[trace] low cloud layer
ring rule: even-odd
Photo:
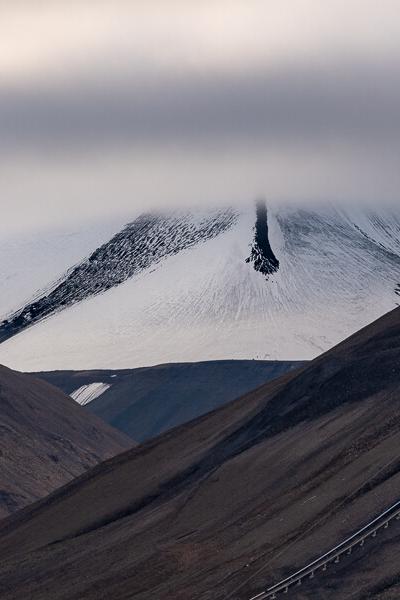
[[[381,3],[334,0],[325,12],[315,0],[260,2],[205,2],[201,9],[194,3],[181,1],[140,3],[117,2],[112,6],[99,0],[75,3],[43,2],[36,14],[23,0],[13,8],[0,6],[4,47],[0,60],[0,171],[4,229],[27,227],[40,220],[50,223],[82,215],[83,219],[164,204],[250,200],[257,193],[276,199],[399,199],[400,185],[397,165],[400,154],[400,75],[399,28],[396,2],[385,0]],[[19,30],[20,44],[14,38]]]
[[[234,148],[244,143],[270,148],[275,144],[293,144],[305,147],[313,143],[329,143],[339,141],[349,145],[383,142],[395,147],[400,139],[400,122],[398,111],[400,104],[400,77],[394,76],[397,64],[374,65],[368,69],[363,65],[343,65],[338,70],[300,65],[270,73],[262,70],[236,72],[222,76],[212,75],[163,78],[155,81],[142,78],[109,82],[105,79],[93,80],[89,83],[66,81],[59,87],[20,88],[4,91],[0,99],[0,151],[4,153],[27,150],[96,151],[156,146],[217,147],[232,144]]]

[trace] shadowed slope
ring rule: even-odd
[[[61,388],[66,393],[71,394],[82,389],[81,397],[85,397],[85,390],[99,388],[99,396],[84,405],[87,409],[140,442],[153,437],[175,426],[180,425],[223,405],[256,388],[268,381],[300,366],[304,363],[292,361],[249,361],[214,361],[195,363],[184,363],[170,364],[134,369],[111,371],[100,370],[90,371],[60,371],[41,373],[36,375]]]
[[[47,383],[28,375],[21,374],[0,366],[0,517],[20,508],[44,496],[101,461],[125,450],[132,446],[133,441],[108,425],[100,419],[87,413],[73,401],[59,390]]]
[[[0,583],[5,591],[2,598],[16,600],[29,597],[33,600],[98,600],[107,599],[212,600],[232,598],[245,600],[339,542],[399,497],[400,485],[400,422],[398,417],[400,369],[400,311],[396,310],[300,370],[286,375],[227,406],[99,466],[49,498],[4,522],[0,530]],[[397,574],[396,554],[400,529],[393,528],[374,547],[332,569],[328,578],[314,581],[291,594],[295,598],[357,598],[392,598],[390,589]]]

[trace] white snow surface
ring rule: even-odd
[[[280,270],[267,279],[246,262],[254,235],[255,214],[253,210],[244,210],[234,227],[215,238],[172,256],[120,285],[72,306],[42,321],[0,345],[0,362],[19,370],[30,371],[61,369],[130,368],[169,362],[229,359],[311,359],[395,307],[400,301],[394,290],[400,282],[400,210],[395,214],[382,211],[374,215],[361,210],[346,211],[330,208],[269,207],[269,225],[271,246],[280,262]]]
[[[108,384],[100,382],[95,382],[90,384],[84,385],[79,388],[71,393],[70,396],[77,402],[81,405],[85,405],[97,398],[112,386]]]
[[[120,229],[123,223],[119,220],[98,223],[90,227],[84,225],[51,231],[27,232],[22,239],[21,234],[8,237],[0,240],[0,322],[9,312],[18,307],[24,305],[35,297],[40,296],[43,289],[49,290],[65,272],[91,253]]]

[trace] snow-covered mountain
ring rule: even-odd
[[[125,368],[174,361],[195,361],[227,358],[310,359],[395,306],[400,300],[400,210],[341,209],[337,207],[271,206],[259,201],[257,207],[216,209],[191,212],[175,212],[168,215],[142,215],[99,246],[87,241],[82,259],[65,270],[52,268],[57,277],[43,286],[43,272],[37,287],[42,286],[39,292],[32,287],[30,300],[26,300],[28,289],[15,289],[12,311],[10,295],[4,308],[0,302],[0,361],[22,370],[106,368]],[[28,252],[24,259],[32,283],[35,270],[30,268],[30,256]],[[65,252],[60,263],[65,267]],[[3,272],[12,266],[2,265]]]

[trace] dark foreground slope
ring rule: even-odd
[[[89,414],[58,389],[29,375],[24,375],[0,366],[0,518],[44,496],[74,478],[90,467],[127,449],[132,446],[132,440],[94,416]]]
[[[324,552],[400,497],[400,387],[400,313],[398,309],[302,369],[267,385],[233,403],[105,463],[38,504],[6,520],[0,528],[0,584],[2,600],[128,600],[191,600],[246,599]],[[324,574],[290,592],[292,598],[326,599],[369,598],[385,600],[399,598],[399,576],[400,528],[398,524]]]
[[[85,405],[87,409],[140,442],[150,439],[171,428],[180,425],[219,407],[258,387],[268,381],[303,365],[304,363],[285,361],[228,360],[193,363],[178,363],[126,370],[56,371],[36,374],[69,394],[84,386],[102,382],[110,387],[97,398]]]

